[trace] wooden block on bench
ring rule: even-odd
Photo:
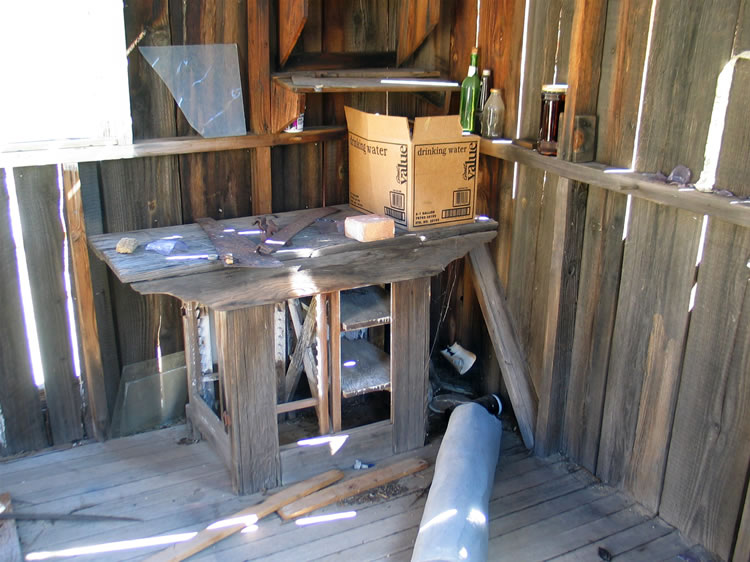
[[[392,218],[387,217],[380,215],[358,215],[345,218],[345,236],[364,242],[393,238],[395,234],[395,224]]]

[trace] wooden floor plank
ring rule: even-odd
[[[654,562],[669,559],[689,550],[690,548],[681,537],[678,532],[675,530],[670,533],[662,536],[629,551],[618,557],[618,562],[623,561]]]
[[[42,511],[139,517],[142,522],[71,522],[21,521],[17,524],[23,554],[200,531],[208,525],[265,500],[268,495],[235,496],[227,470],[206,442],[178,446],[177,441],[187,432],[181,427],[81,447],[0,464],[0,481],[8,472],[14,485],[8,487],[18,511]],[[598,559],[598,545],[605,546],[620,559],[655,560],[693,552],[667,524],[630,508],[630,499],[598,481],[589,473],[559,456],[542,459],[527,455],[517,436],[506,433],[490,499],[490,559],[536,560],[559,556],[559,560]],[[329,505],[315,513],[325,514],[356,510],[356,518],[302,527],[283,521],[276,513],[265,517],[252,532],[235,534],[190,558],[197,561],[292,560],[409,560],[434,470],[432,464],[425,470],[400,479],[383,495],[362,496]],[[138,560],[164,549],[165,545],[78,556],[81,561]],[[433,464],[439,441],[428,447],[396,456],[382,465],[404,459],[424,458]],[[29,503],[16,502],[16,487],[28,491]],[[26,482],[19,475],[25,471],[42,482]],[[347,468],[348,477],[363,475]],[[91,474],[88,479],[75,472]]]
[[[583,560],[597,560],[599,548],[603,548],[613,556],[619,555],[672,532],[672,528],[657,518],[644,520],[636,525],[598,540],[558,557],[551,559],[557,562],[577,562]]]

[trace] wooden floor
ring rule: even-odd
[[[69,557],[78,548],[197,531],[260,500],[262,495],[239,497],[232,495],[229,477],[206,443],[177,444],[187,434],[184,425],[131,437],[0,463],[0,492],[9,491],[15,511],[113,515],[139,518],[142,522],[78,522],[18,521],[18,529],[24,554],[52,552]],[[542,460],[528,455],[516,435],[506,433],[490,506],[490,560],[600,560],[598,548],[606,548],[615,560],[701,560],[707,558],[701,548],[687,543],[667,524],[646,514],[626,496],[598,483],[589,473],[556,457]],[[428,470],[403,479],[374,494],[321,510],[317,513],[356,511],[356,518],[304,527],[284,522],[275,514],[259,521],[256,531],[233,535],[192,559],[226,561],[255,559],[303,561],[320,559],[354,561],[380,559],[409,560],[433,470]],[[164,547],[124,545],[127,550],[76,555],[79,560],[137,560]],[[438,443],[406,456],[420,456],[434,462]]]

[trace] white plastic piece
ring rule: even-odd
[[[472,352],[467,350],[457,343],[455,343],[440,351],[441,353],[453,366],[461,375],[465,374],[473,365],[476,360],[476,355]]]

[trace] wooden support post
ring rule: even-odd
[[[335,291],[329,294],[330,304],[330,362],[331,384],[330,390],[331,398],[332,428],[334,433],[341,431],[341,332],[340,305],[340,291]]]
[[[411,280],[393,283],[391,287],[391,416],[393,424],[393,446],[395,454],[424,446],[427,403],[429,346],[430,277],[424,277]]]
[[[281,482],[278,431],[276,419],[276,389],[273,338],[274,305],[264,305],[231,311],[223,311],[215,313],[219,360],[219,369],[223,377],[228,404],[228,420],[232,463],[231,474],[234,489],[239,494],[246,494],[278,486]]]
[[[270,64],[270,0],[260,0],[247,3],[248,55],[248,74],[250,98],[249,102],[250,130],[256,133],[268,133],[271,129],[271,87]],[[262,147],[251,150],[252,198],[252,214],[266,214],[272,212],[271,165],[271,154],[270,147]]]
[[[493,263],[487,245],[482,245],[472,250],[469,255],[472,275],[480,305],[501,368],[501,372],[514,410],[525,446],[531,450],[534,446],[534,437],[538,408],[538,400],[528,371],[528,367],[516,334],[511,323],[510,316],[502,289]]]
[[[318,370],[317,368],[318,379],[317,383],[319,402],[318,411],[319,429],[321,435],[328,434],[330,425],[329,422],[329,406],[328,393],[329,387],[328,380],[328,331],[326,307],[327,307],[326,297],[323,293],[312,297],[318,300],[317,307],[317,323],[316,344],[318,360]]]
[[[81,184],[77,164],[63,166],[63,184],[68,234],[70,245],[72,268],[76,297],[77,315],[84,369],[83,376],[88,399],[87,405],[93,437],[100,441],[105,439],[109,419],[109,415],[99,339],[95,304],[84,214]]]
[[[0,520],[0,559],[6,562],[21,562],[23,558],[20,547],[20,543],[15,520],[9,519],[7,520]],[[3,492],[0,496],[0,512],[8,513],[12,512],[11,495]]]

